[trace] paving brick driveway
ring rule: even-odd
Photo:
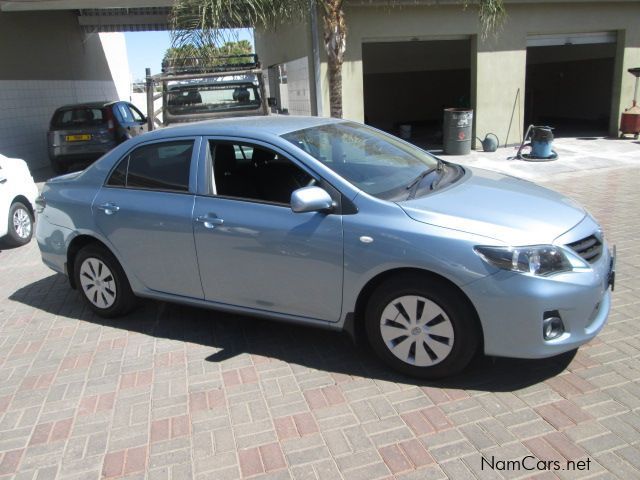
[[[610,322],[601,335],[574,355],[542,361],[480,359],[466,374],[448,381],[421,384],[386,371],[364,350],[355,349],[343,335],[148,301],[127,318],[109,322],[91,315],[63,278],[41,265],[36,245],[0,252],[0,476],[29,479],[102,477],[228,479],[246,477],[311,479],[440,478],[517,478],[540,474],[540,478],[640,477],[640,231],[640,167],[571,175],[547,184],[583,202],[601,222],[619,250],[618,281]],[[481,460],[523,460],[528,454],[543,460],[584,460],[588,470],[553,472],[491,470]],[[525,466],[536,465],[530,456]]]

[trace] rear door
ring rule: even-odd
[[[132,136],[139,135],[147,131],[147,121],[143,114],[133,104],[128,103],[124,104],[128,107],[130,112],[133,119],[133,122],[131,130]]]
[[[125,102],[118,102],[114,106],[121,129],[121,135],[125,138],[132,138],[146,131],[146,121],[140,111],[133,105]]]
[[[134,274],[143,285],[153,291],[199,299],[203,298],[193,236],[192,216],[196,177],[194,154],[198,149],[199,139],[182,137],[141,144],[132,150],[120,160],[95,198],[92,209],[96,225],[118,255],[129,273]]]

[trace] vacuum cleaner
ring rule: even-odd
[[[528,161],[551,161],[558,159],[558,154],[552,149],[553,138],[552,127],[546,126],[536,126],[532,124],[528,128],[521,144],[515,156],[517,159]],[[530,148],[529,153],[523,153],[524,148]]]

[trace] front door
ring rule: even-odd
[[[195,173],[191,175],[194,139],[180,139],[144,144],[135,148],[121,160],[95,198],[92,207],[97,226],[121,260],[128,273],[134,275],[146,288],[155,291],[199,299],[203,298],[193,238],[192,213],[195,196]]]
[[[262,147],[242,143],[209,141],[208,170],[211,177],[211,186],[209,195],[197,195],[194,210],[194,233],[205,300],[266,311],[334,322],[340,320],[342,297],[343,257],[342,215],[316,212],[293,213],[289,205],[290,192],[314,181],[313,177],[280,153]]]

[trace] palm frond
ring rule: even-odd
[[[490,34],[496,34],[503,25],[506,18],[506,9],[503,0],[475,0],[471,1],[465,1],[465,8],[471,3],[477,4],[482,38],[486,38]]]
[[[309,0],[177,0],[172,9],[171,19],[172,31],[172,43],[175,48],[191,44],[197,48],[203,48],[209,45],[219,45],[225,42],[238,40],[232,29],[252,27],[259,27],[273,29],[280,25],[303,19],[308,14],[310,6]]]

